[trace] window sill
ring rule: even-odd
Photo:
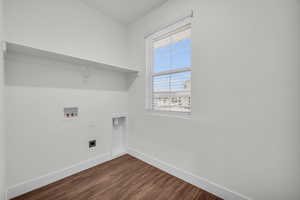
[[[162,111],[150,110],[146,110],[146,115],[153,116],[164,117],[171,118],[175,118],[188,120],[192,119],[192,115],[191,112],[185,112],[169,111]]]

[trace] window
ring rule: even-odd
[[[191,76],[192,72],[191,59],[191,24],[188,20],[184,20],[152,35],[147,40],[147,73],[148,77],[147,82],[147,108],[156,111],[170,111],[190,113],[191,111]]]

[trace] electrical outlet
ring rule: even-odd
[[[96,140],[93,140],[89,141],[89,148],[92,149],[90,148],[95,148],[96,146]]]

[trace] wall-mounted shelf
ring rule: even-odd
[[[119,71],[127,73],[138,73],[138,71],[136,70],[121,66],[118,66],[100,62],[81,58],[71,56],[49,51],[27,46],[6,41],[7,54],[8,53],[21,53],[27,55],[37,56],[44,57],[61,61],[66,62],[73,63],[78,65],[87,66],[91,66],[98,67],[104,69],[110,70]]]

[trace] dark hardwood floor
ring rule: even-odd
[[[221,200],[221,199],[186,182],[164,172],[127,154],[121,157],[76,174],[59,181],[16,198],[13,200]]]

